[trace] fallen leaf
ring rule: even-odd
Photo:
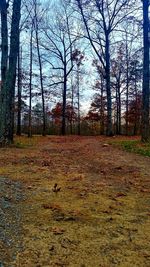
[[[60,235],[64,233],[66,231],[62,228],[58,227],[54,227],[53,226],[52,231],[55,235]]]

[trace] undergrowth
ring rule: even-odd
[[[37,143],[39,138],[36,136],[35,136],[31,138],[26,137],[28,136],[24,136],[18,137],[20,136],[16,136],[14,143],[12,146],[13,147],[22,149],[26,148],[31,147]]]
[[[135,153],[145,156],[150,157],[150,143],[143,143],[138,140],[139,141],[135,140],[127,140],[125,141],[117,141],[113,142],[113,144],[121,146],[123,149],[129,152]]]

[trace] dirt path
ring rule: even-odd
[[[3,149],[0,158],[0,219],[0,266],[13,267],[51,267],[55,266],[86,267],[111,267],[115,266],[119,267],[150,266],[150,162],[150,158],[128,153],[108,144],[110,139],[98,137],[80,137],[60,137],[34,138],[30,141],[26,138],[18,139],[19,148]]]
[[[7,267],[10,260],[15,260],[16,258],[17,253],[21,250],[22,242],[21,244],[22,238],[22,234],[23,230],[22,225],[21,208],[21,204],[23,200],[24,196],[23,196],[21,188],[21,184],[18,182],[11,181],[10,179],[6,178],[0,177],[0,255],[1,257],[0,266],[4,266],[4,262],[5,262]]]

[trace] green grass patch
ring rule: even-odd
[[[150,143],[145,143],[147,144],[140,142],[142,141],[132,140],[127,140],[123,141],[117,141],[113,142],[113,144],[121,146],[123,149],[129,152],[136,153],[141,155],[150,157]]]
[[[14,144],[12,145],[13,147],[22,149],[30,147],[36,144],[37,140],[37,138],[35,137],[30,138],[26,137],[16,137],[14,141]]]

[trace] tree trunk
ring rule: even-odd
[[[0,98],[0,145],[2,146],[4,141],[5,144],[5,135],[4,137],[5,131],[5,123],[6,99],[6,90],[4,85],[5,83],[6,75],[8,60],[8,35],[7,16],[7,9],[6,0],[2,0],[0,3],[1,19],[1,79]]]
[[[104,105],[103,90],[104,92],[103,88],[104,84],[103,86],[103,79],[101,75],[101,97],[100,102],[101,100],[100,111],[100,135],[104,135],[104,125],[105,127],[104,122]]]
[[[64,76],[63,91],[63,101],[62,116],[62,135],[65,135],[66,133],[66,101],[67,85],[67,75],[66,64],[64,64]]]
[[[3,146],[7,144],[13,143],[14,116],[14,100],[15,90],[16,72],[17,58],[18,54],[19,40],[19,26],[20,18],[21,0],[14,0],[13,5],[13,9],[11,25],[10,45],[9,64],[7,72],[6,70],[6,75],[4,84],[2,85],[1,98],[1,102],[0,104],[1,108],[0,113],[1,111],[0,118],[0,145]],[[7,34],[7,32],[4,33]]]
[[[7,7],[6,0],[1,0],[0,6],[1,14],[1,84],[3,85],[5,81],[7,68],[8,58],[8,35],[7,18]]]
[[[126,122],[125,129],[125,134],[127,135],[129,134],[128,130],[129,131],[128,127],[129,125],[128,119],[129,113],[129,59],[128,50],[128,46],[127,41],[128,43],[127,36],[127,32],[126,35],[126,120],[125,118]]]
[[[40,80],[41,90],[42,100],[42,104],[43,120],[43,124],[42,135],[45,136],[46,136],[46,120],[45,103],[44,91],[43,80],[43,75],[42,64],[40,51],[39,42],[39,35],[38,28],[37,13],[36,6],[37,4],[35,0],[35,24],[36,40],[37,49],[38,57],[39,64],[40,74]]]
[[[119,135],[121,135],[121,97],[120,88],[119,86],[118,100],[118,104],[119,108],[118,106],[119,110],[119,116],[118,114],[119,119],[118,117],[119,120],[119,126],[118,131],[119,129]]]
[[[79,66],[77,63],[77,93],[78,107],[78,135],[82,134],[81,133],[80,116],[80,77],[79,73],[80,69],[79,71]]]
[[[21,69],[22,57],[22,50],[20,48],[20,41],[19,43],[18,58],[18,100],[17,115],[17,131],[16,133],[19,137],[21,134],[21,102],[22,98],[21,100],[22,83],[22,73]]]
[[[138,128],[137,130],[138,122],[138,116],[137,115],[139,106],[138,108],[138,99],[137,84],[137,80],[136,69],[136,65],[135,67],[135,78],[134,85],[135,89],[134,87],[135,91],[135,98],[136,96],[135,103],[135,116],[134,131],[134,135],[137,135],[137,132]]]
[[[110,78],[110,53],[109,49],[110,51],[109,35],[110,34],[106,33],[106,45],[105,49],[106,65],[106,84],[107,100],[107,125],[106,134],[107,136],[111,136],[113,135],[112,126],[112,102],[111,95]]]
[[[144,46],[144,50],[143,69],[143,100],[142,119],[142,138],[141,138],[143,142],[147,142],[150,140],[149,123],[149,99],[150,91],[149,93],[150,87],[150,73],[149,58],[150,60],[149,51],[150,47],[149,32],[149,19],[148,15],[149,5],[149,0],[143,0],[143,24]]]
[[[33,65],[32,67],[33,59],[33,21],[31,27],[30,43],[30,72],[29,76],[30,74],[29,83],[29,114],[28,129],[28,137],[32,137],[32,71]]]
[[[116,130],[116,132],[115,132],[118,136],[119,130],[119,109],[118,96],[118,87],[117,89],[118,84],[116,87],[116,117],[115,115],[116,119],[115,124],[116,128],[115,126]]]
[[[121,134],[121,99],[120,86],[120,82],[118,79],[117,83],[116,94],[116,103],[117,107],[116,122],[116,134],[119,135]]]
[[[71,100],[72,112],[71,117],[70,130],[71,136],[73,133],[73,119],[74,105],[74,90],[73,79],[73,75],[71,75]]]
[[[38,38],[37,36],[37,45],[38,57],[40,72],[40,78],[41,90],[42,100],[42,104],[43,120],[43,126],[42,135],[45,136],[46,136],[46,119],[45,104],[45,100],[44,91],[43,80],[43,76],[42,65],[40,52]]]

